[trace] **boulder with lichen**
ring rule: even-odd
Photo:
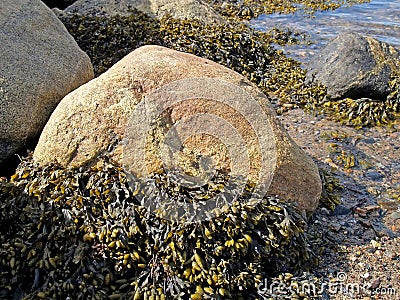
[[[35,138],[39,135],[50,115],[60,100],[71,91],[93,78],[93,69],[89,58],[79,47],[63,25],[51,11],[40,1],[16,1],[4,0],[1,5],[0,20],[0,54],[0,104],[0,161],[5,160],[22,148],[28,141]]]
[[[95,163],[99,154],[110,153],[115,161],[123,163],[123,140],[132,114],[142,99],[152,93],[157,89],[177,81],[194,78],[208,78],[221,80],[246,91],[262,109],[260,119],[254,118],[253,124],[242,118],[238,109],[204,101],[185,102],[181,105],[165,109],[167,121],[171,123],[164,129],[161,121],[156,127],[162,131],[168,129],[180,120],[192,114],[214,114],[234,125],[250,150],[249,155],[251,161],[249,179],[253,179],[262,174],[263,163],[261,159],[267,159],[268,167],[266,172],[273,172],[271,184],[268,192],[287,201],[295,201],[301,210],[311,213],[317,206],[321,191],[321,183],[317,168],[313,162],[295,143],[278,122],[267,97],[241,75],[214,62],[159,46],[144,46],[134,51],[116,64],[109,70],[83,87],[69,94],[62,100],[43,131],[34,153],[34,159],[42,165],[53,162],[63,165],[77,166]],[[216,155],[222,169],[229,164],[229,159],[225,157],[221,147],[211,147],[209,141],[202,144],[197,144],[200,152],[204,150]],[[156,171],[160,165],[160,160],[154,154],[148,162],[150,173]],[[270,150],[264,158],[259,146],[260,140],[266,139]],[[235,99],[243,102],[243,108],[250,99]],[[223,90],[214,90],[215,95],[223,94]],[[262,127],[263,121],[270,125],[270,129],[266,126]],[[188,86],[189,91],[196,88]],[[168,103],[162,104],[168,108]],[[149,149],[156,149],[154,145]],[[192,142],[196,144],[196,138]],[[168,100],[167,94],[164,98]],[[148,134],[145,130],[144,135]]]
[[[63,13],[75,13],[86,16],[101,15],[114,16],[118,15],[123,16],[127,16],[132,14],[132,9],[136,9],[140,11],[156,17],[171,16],[175,18],[186,19],[197,19],[211,23],[221,23],[223,19],[213,8],[203,1],[197,0],[181,0],[177,1],[155,0],[124,0],[120,1],[100,0],[78,0],[64,10]]]

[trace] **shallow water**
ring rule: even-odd
[[[400,48],[400,0],[393,1],[383,0],[372,0],[371,2],[350,6],[352,7],[342,7],[333,11],[317,12],[312,18],[300,11],[293,14],[283,14],[263,15],[251,22],[255,29],[266,31],[274,27],[286,30],[287,29],[297,32],[306,33],[307,37],[313,44],[309,46],[304,45],[296,46],[286,46],[282,49],[291,56],[305,63],[322,47],[332,38],[342,31],[354,31],[364,35],[368,35],[380,40],[388,43]]]

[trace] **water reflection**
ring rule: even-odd
[[[333,11],[317,12],[314,17],[310,17],[301,12],[289,15],[279,14],[267,15],[263,15],[251,22],[255,29],[266,31],[274,27],[305,33],[314,44],[310,46],[290,46],[284,48],[291,56],[305,63],[306,63],[315,52],[340,32],[349,30],[357,32],[364,35],[368,35],[398,47],[400,48],[400,1],[374,0],[368,3],[360,4],[349,7],[343,7]]]

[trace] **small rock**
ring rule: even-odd
[[[335,223],[331,225],[331,227],[335,232],[336,230],[336,232],[340,230],[341,226],[340,224],[336,223]]]
[[[360,222],[363,226],[367,227],[371,227],[371,224],[369,220],[360,220]]]
[[[333,216],[343,215],[347,215],[351,213],[351,210],[348,208],[342,205],[337,205],[332,213]]]
[[[370,276],[371,275],[367,272],[362,275],[362,276],[364,279],[368,279]]]
[[[386,227],[386,226],[379,222],[374,222],[372,223],[371,224],[372,228],[374,231],[376,235],[376,236],[381,237],[388,236],[392,236],[392,233]]]
[[[381,243],[378,242],[374,240],[371,240],[371,244],[374,248],[379,249],[381,249],[382,246]]]
[[[366,217],[367,216],[366,213],[367,215],[367,210],[364,209],[359,207],[356,207],[355,209],[355,213],[360,216],[362,217]]]
[[[331,214],[331,211],[324,207],[323,206],[320,210],[322,214],[327,216]],[[318,221],[317,219],[316,221]]]
[[[370,205],[363,208],[366,209],[368,211],[374,211],[380,209],[380,206],[378,205]]]
[[[366,172],[365,176],[369,179],[375,181],[382,181],[382,180],[384,177],[384,175],[378,172],[374,171],[369,171],[367,172]]]
[[[392,219],[395,220],[399,220],[400,218],[400,212],[398,211],[396,211],[392,213],[388,216]]]
[[[363,142],[369,144],[374,144],[375,143],[375,139],[371,138],[366,138],[368,139],[364,139]]]
[[[350,259],[350,261],[354,262],[358,260],[358,258],[354,256],[351,256]]]
[[[380,193],[380,190],[376,187],[368,187],[367,190],[370,194],[377,195],[381,194]]]
[[[375,289],[378,288],[381,282],[381,280],[379,276],[378,278],[371,283],[370,287],[371,289]]]

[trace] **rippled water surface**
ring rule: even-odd
[[[315,14],[315,17],[309,17],[300,12],[288,15],[281,14],[263,15],[257,19],[252,21],[252,25],[257,29],[267,31],[274,27],[290,30],[307,34],[309,39],[314,43],[310,46],[295,46],[285,47],[284,50],[289,52],[292,56],[303,62],[307,62],[314,53],[320,48],[327,43],[327,41],[343,31],[354,31],[364,35],[368,35],[393,45],[400,48],[400,1],[372,0],[371,2],[356,5],[349,7],[343,7],[333,11],[319,12]]]

